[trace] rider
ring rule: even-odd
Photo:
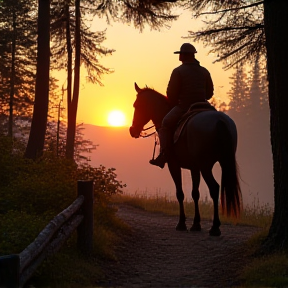
[[[171,110],[164,118],[162,122],[162,125],[158,131],[160,142],[160,153],[157,158],[149,161],[152,165],[158,166],[163,169],[164,167],[173,142],[173,134],[178,122],[183,114],[188,111],[189,107],[196,102],[202,102],[210,99],[213,95],[214,88],[210,74],[207,69],[201,66],[199,62],[195,58],[195,54],[197,52],[194,46],[189,43],[185,43],[181,46],[180,51],[173,52],[175,54],[179,54],[179,60],[183,64],[173,70],[167,88],[167,97],[173,108]]]

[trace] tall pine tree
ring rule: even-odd
[[[77,121],[77,112],[79,95],[80,75],[80,62],[84,65],[88,74],[87,80],[102,85],[100,80],[102,74],[111,72],[99,63],[99,58],[107,54],[111,54],[114,50],[105,48],[100,45],[105,39],[105,31],[97,32],[92,32],[87,25],[87,22],[82,15],[88,9],[87,5],[87,1],[82,1],[82,6],[80,9],[80,1],[65,1],[52,7],[54,21],[52,24],[53,29],[51,29],[52,35],[52,40],[55,44],[52,48],[53,59],[57,69],[64,68],[67,72],[67,130],[66,153],[67,158],[74,159],[74,151],[76,131]],[[73,64],[71,59],[75,59]],[[74,72],[74,77],[72,77],[72,72]]]
[[[265,86],[263,82],[263,73],[259,59],[257,56],[253,65],[247,76],[242,66],[238,66],[232,77],[231,88],[229,92],[229,96],[231,100],[230,104],[230,108],[227,113],[234,119],[237,126],[238,134],[238,141],[237,156],[241,170],[243,183],[242,188],[244,198],[250,201],[257,200],[257,198],[265,199],[266,202],[271,201],[273,183],[272,174],[272,158],[269,133],[269,114],[267,102],[267,90],[263,89]]]
[[[7,116],[7,132],[9,136],[13,137],[13,126],[17,120],[30,117],[32,113],[35,82],[36,52],[36,42],[35,7],[35,1],[13,0],[1,1],[0,10],[0,24],[1,30],[0,47],[0,80],[2,85],[0,85],[0,103],[2,112]]]
[[[231,88],[228,94],[230,101],[230,113],[233,113],[233,116],[237,118],[238,113],[248,113],[247,108],[249,105],[250,100],[249,93],[249,89],[247,83],[247,75],[245,72],[244,66],[242,64],[238,64],[236,67],[235,71],[230,78],[231,82],[230,81],[231,87]]]

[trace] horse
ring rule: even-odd
[[[213,201],[214,214],[212,227],[209,231],[210,236],[221,236],[220,226],[221,224],[219,217],[218,204],[220,187],[213,175],[212,170],[215,163],[219,162],[221,169],[221,201],[222,213],[230,217],[239,217],[241,211],[242,195],[239,180],[240,176],[238,166],[236,159],[237,137],[237,130],[234,122],[226,113],[215,110],[213,111],[203,111],[197,114],[188,120],[180,135],[178,140],[174,144],[167,163],[172,178],[176,188],[176,196],[179,203],[179,221],[175,230],[183,231],[187,231],[186,221],[186,217],[183,204],[184,198],[181,175],[182,168],[190,170],[192,181],[192,196],[195,208],[195,212],[192,226],[189,231],[201,231],[199,204],[200,192],[199,194],[200,174],[208,186],[210,195]],[[136,138],[140,137],[145,125],[151,120],[155,126],[156,131],[160,128],[163,118],[171,109],[168,98],[155,90],[147,87],[142,89],[135,83],[135,89],[137,93],[136,100],[134,103],[134,114],[131,127],[129,129],[131,137]]]

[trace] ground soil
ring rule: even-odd
[[[236,287],[240,285],[239,278],[239,273],[249,260],[245,246],[245,242],[255,233],[259,230],[258,228],[238,225],[221,225],[222,236],[218,237],[209,236],[208,231],[212,225],[211,221],[202,221],[202,232],[181,232],[174,230],[179,218],[175,216],[168,216],[161,213],[152,213],[133,207],[121,204],[118,208],[117,215],[131,227],[131,231],[123,236],[115,248],[117,260],[112,260],[102,265],[105,272],[105,279],[98,284],[102,287],[130,287],[134,288],[151,287],[214,287]],[[192,224],[192,219],[187,219],[188,229]]]

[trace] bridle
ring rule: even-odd
[[[149,137],[157,132],[155,128],[155,131],[152,132],[148,134],[144,132],[144,134],[141,133],[144,131],[146,131],[150,129],[155,127],[155,125],[153,125],[147,128],[143,128],[141,132],[140,133],[140,137],[145,138]]]
[[[160,144],[158,139],[160,138],[158,137],[156,131],[157,133],[157,129],[155,125],[155,124],[147,128],[143,128],[140,133],[139,137],[146,138],[151,136],[154,135],[154,146],[152,159],[154,159],[155,154],[156,146]],[[152,129],[150,128],[154,128],[156,129],[152,132],[147,134],[145,131]],[[137,96],[143,91],[144,91],[146,90],[142,90],[139,92],[138,92]]]

